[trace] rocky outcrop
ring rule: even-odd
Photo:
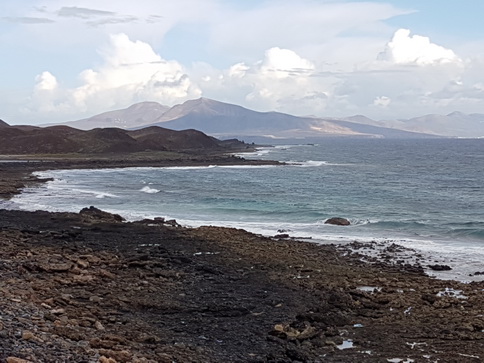
[[[449,271],[453,269],[449,266],[447,265],[435,264],[433,265],[428,265],[428,266],[431,270],[438,271]]]
[[[90,208],[83,208],[79,213],[82,218],[86,221],[102,222],[111,223],[116,223],[123,222],[125,219],[119,215],[106,212],[99,209],[93,206],[88,207]]]
[[[343,226],[347,226],[351,224],[349,220],[345,218],[338,217],[335,217],[327,219],[324,223],[327,224],[329,224]]]

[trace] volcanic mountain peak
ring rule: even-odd
[[[147,101],[143,102],[136,103],[125,109],[128,111],[143,111],[147,110],[154,111],[161,111],[163,112],[169,109],[169,107],[161,104],[157,102]]]
[[[175,105],[153,123],[174,120],[191,114],[209,116],[214,116],[222,114],[226,115],[227,113],[234,114],[234,110],[242,110],[251,111],[239,106],[225,103],[202,97],[197,99],[187,101],[181,104]]]

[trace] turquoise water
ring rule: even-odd
[[[140,168],[102,170],[74,170],[41,172],[41,176],[52,176],[56,180],[40,188],[29,189],[12,201],[15,208],[60,211],[76,211],[91,205],[134,219],[159,216],[176,219],[183,224],[194,226],[210,224],[242,228],[267,235],[273,235],[283,230],[295,237],[311,237],[316,241],[396,241],[409,247],[432,251],[471,254],[484,253],[484,140],[454,139],[406,140],[362,139],[327,139],[316,145],[285,145],[263,149],[245,157],[272,159],[289,162],[284,166],[244,167],[218,167]],[[349,228],[323,224],[326,219],[335,216],[348,218],[353,223]]]

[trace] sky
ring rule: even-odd
[[[427,114],[446,114],[456,111],[467,113],[484,113],[484,28],[480,15],[484,13],[484,0],[218,0],[1,0],[0,5],[0,118],[11,124],[36,124],[77,120],[110,110],[125,108],[137,102],[154,101],[170,106],[203,96],[260,111],[279,111],[301,116],[342,117],[360,114],[377,120],[410,118]]]

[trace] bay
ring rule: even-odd
[[[257,233],[272,235],[284,232],[296,237],[310,237],[316,242],[382,241],[399,244],[431,253],[447,254],[459,264],[473,258],[472,269],[481,268],[477,260],[484,258],[484,139],[438,139],[416,140],[362,139],[325,139],[316,144],[281,145],[261,149],[244,157],[285,161],[287,166],[254,166],[250,167],[230,166],[112,169],[100,170],[57,170],[38,173],[43,177],[52,177],[56,180],[38,188],[28,189],[12,200],[13,207],[26,210],[76,211],[91,205],[111,212],[118,213],[131,220],[157,216],[176,219],[187,226],[214,225],[242,228]],[[325,220],[335,216],[347,218],[353,223],[348,228],[324,224]]]

